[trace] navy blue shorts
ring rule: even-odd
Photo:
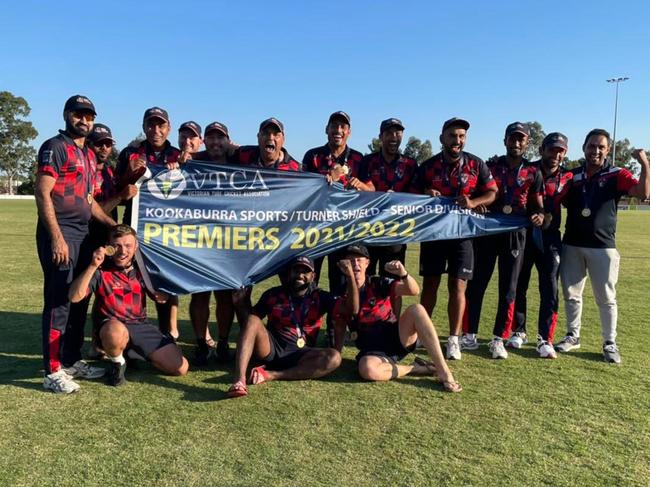
[[[361,327],[358,333],[358,337],[355,343],[360,350],[356,357],[357,362],[363,357],[369,355],[385,357],[394,362],[400,361],[407,355],[415,350],[416,342],[407,348],[400,341],[398,323],[380,322],[367,327]]]
[[[295,343],[286,341],[285,339],[276,337],[273,333],[269,333],[271,351],[268,356],[264,357],[262,360],[265,364],[266,368],[270,370],[285,370],[296,366],[299,361],[310,348],[311,347],[306,346],[302,348],[298,348]]]

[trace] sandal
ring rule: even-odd
[[[228,398],[234,398],[246,396],[248,393],[247,387],[242,381],[238,381],[231,385],[228,390],[226,394]]]
[[[414,361],[412,365],[414,369],[409,375],[416,375],[425,376],[434,375],[435,377],[436,371],[435,364],[420,357],[415,357]],[[415,371],[415,369],[416,367],[419,370]]]
[[[259,366],[252,369],[249,378],[249,383],[253,385],[258,385],[263,383],[267,381],[269,377],[267,372],[264,366]]]

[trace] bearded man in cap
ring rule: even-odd
[[[346,260],[339,265],[348,280],[348,293],[345,299],[336,298],[331,294],[316,287],[314,283],[314,263],[309,257],[299,256],[292,260],[284,272],[283,285],[269,289],[263,293],[241,331],[237,347],[235,381],[227,392],[228,397],[240,397],[248,394],[246,383],[246,373],[249,362],[253,355],[262,360],[263,364],[252,369],[249,376],[249,384],[257,385],[274,380],[303,380],[323,377],[337,368],[341,362],[340,352],[333,348],[319,348],[315,346],[323,315],[330,313],[337,316],[349,316],[358,313],[358,294],[354,287],[350,262]],[[268,316],[267,328],[261,321]]]
[[[556,353],[553,345],[554,333],[557,322],[559,301],[558,288],[561,248],[560,226],[561,222],[561,199],[573,176],[572,172],[564,169],[561,164],[568,150],[568,138],[557,131],[549,134],[543,139],[539,152],[542,160],[531,163],[538,167],[543,181],[542,192],[544,212],[544,218],[542,226],[542,245],[540,249],[533,239],[533,228],[527,230],[523,262],[517,283],[515,307],[515,332],[512,338],[522,340],[527,339],[526,329],[527,299],[527,292],[533,266],[537,269],[540,304],[538,319],[537,351],[541,358],[556,359]]]
[[[88,242],[88,227],[91,217],[108,226],[115,225],[114,220],[104,212],[93,197],[94,177],[96,169],[95,154],[86,146],[86,138],[92,131],[96,113],[93,103],[86,96],[74,95],[66,101],[63,112],[65,127],[58,135],[44,142],[39,151],[35,195],[38,217],[36,240],[38,254],[44,276],[44,304],[42,316],[43,352],[45,374],[44,388],[55,393],[72,393],[80,388],[73,378],[97,378],[103,375],[103,369],[91,367],[81,359],[86,306],[71,306],[67,293],[75,275],[89,263],[92,251]]]
[[[285,132],[284,125],[277,118],[270,118],[261,122],[259,128],[257,136],[258,142],[258,146],[244,146],[238,147],[230,158],[231,161],[241,164],[255,166],[270,169],[275,169],[289,171],[301,171],[300,163],[293,158],[284,147],[285,139]]]
[[[478,347],[477,336],[483,299],[498,259],[499,276],[497,309],[493,330],[493,337],[488,346],[493,359],[505,359],[509,356],[503,340],[508,339],[508,345],[513,348],[519,348],[526,343],[526,338],[516,333],[510,337],[514,322],[514,311],[517,282],[524,255],[526,228],[517,230],[478,238],[474,240],[475,258],[475,270],[473,278],[468,284],[466,294],[467,298],[466,317],[461,345],[464,349],[474,349]],[[521,122],[513,122],[506,127],[504,141],[507,154],[487,163],[499,190],[497,198],[490,206],[490,210],[508,216],[513,215],[529,218],[535,226],[541,226],[544,218],[542,199],[542,181],[539,169],[530,163],[524,156],[529,143],[529,127]]]
[[[415,192],[433,197],[441,196],[454,198],[456,204],[462,208],[479,210],[494,201],[497,190],[496,184],[485,162],[471,153],[464,151],[469,123],[462,118],[453,118],[444,122],[439,139],[443,150],[420,165],[415,176],[413,186]],[[430,317],[437,302],[437,294],[442,274],[448,273],[447,285],[449,293],[448,307],[449,335],[447,342],[446,356],[448,360],[461,360],[460,339],[462,320],[466,305],[465,294],[468,280],[472,279],[475,261],[472,239],[458,239],[423,242],[420,249],[419,274],[423,277],[421,303]]]

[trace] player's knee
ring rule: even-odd
[[[182,357],[181,363],[179,367],[175,369],[172,373],[172,375],[177,376],[186,376],[189,370],[189,364],[185,357]]]
[[[330,370],[334,370],[340,366],[342,361],[341,354],[337,350],[329,348],[331,349],[327,349],[326,357],[326,368]]]
[[[428,318],[428,314],[424,306],[420,304],[412,304],[404,310],[404,315],[412,316],[414,318]]]
[[[105,347],[114,346],[125,346],[128,342],[129,336],[127,328],[120,322],[116,320],[108,320],[101,328],[99,333],[101,342]]]
[[[364,379],[370,381],[376,381],[385,380],[380,370],[378,370],[377,364],[373,363],[365,357],[360,360],[358,367],[359,375]]]

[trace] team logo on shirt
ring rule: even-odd
[[[187,185],[185,178],[180,170],[174,169],[175,170],[163,171],[147,182],[147,188],[154,197],[165,200],[176,199],[183,191]]]
[[[43,151],[42,158],[44,164],[48,165],[52,163],[53,155],[53,151],[51,150],[45,150],[47,151]]]

